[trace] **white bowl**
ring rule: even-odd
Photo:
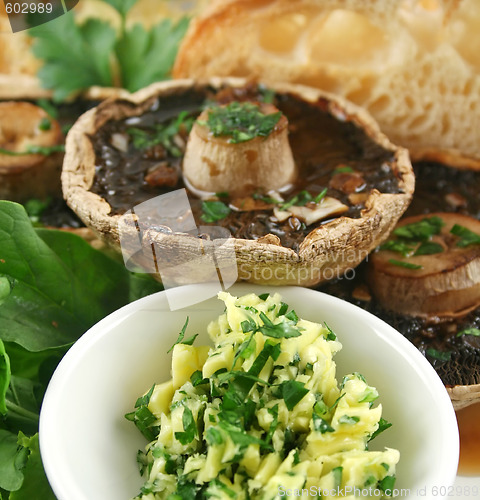
[[[206,325],[223,311],[223,303],[214,298],[183,310],[170,312],[164,291],[123,307],[95,325],[68,351],[55,372],[45,395],[40,418],[40,445],[42,458],[49,481],[59,500],[126,500],[135,496],[143,482],[137,470],[136,452],[147,444],[134,425],[124,418],[124,414],[132,410],[136,398],[153,384],[167,380],[170,375],[170,355],[165,354],[175,341],[187,315],[190,319],[188,333],[200,333],[195,345],[207,342]],[[337,298],[305,288],[289,287],[268,287],[239,284],[228,290],[237,296],[247,293],[280,292],[284,300],[303,318],[328,323],[343,344],[343,349],[336,357],[338,379],[353,371],[363,373],[369,384],[377,387],[383,407],[383,416],[394,425],[377,438],[373,449],[383,449],[383,445],[399,449],[401,453],[396,485],[401,498],[443,498],[441,493],[454,483],[458,463],[459,443],[455,415],[447,392],[432,367],[413,345],[387,324],[361,309]]]

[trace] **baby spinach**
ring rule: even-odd
[[[119,262],[94,249],[78,236],[67,232],[34,228],[25,210],[21,205],[7,201],[0,201],[0,499],[25,500],[33,498],[55,499],[43,471],[38,446],[38,423],[40,406],[49,380],[57,364],[68,349],[87,329],[114,310],[138,298],[161,289],[161,285],[148,277],[132,274]]]

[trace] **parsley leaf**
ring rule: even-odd
[[[75,24],[73,11],[69,12],[43,25],[35,27],[29,30],[29,34],[34,37],[35,41],[32,48],[33,54],[45,62],[38,72],[43,87],[54,91],[53,95],[55,100],[64,101],[73,92],[96,85],[105,86],[113,86],[113,79],[110,59],[116,43],[116,35],[115,31],[108,22],[97,19],[90,19],[81,25]]]
[[[197,433],[197,428],[196,423],[191,410],[185,405],[183,413],[182,420],[184,431],[182,432],[175,432],[175,437],[182,445],[186,445],[193,441]]]
[[[280,322],[282,323],[275,324],[271,326],[269,325],[264,325],[258,328],[265,336],[276,338],[288,338],[297,337],[301,335],[300,331],[285,321]]]
[[[415,256],[422,255],[430,255],[434,254],[441,253],[443,252],[443,248],[440,244],[433,242],[423,242],[417,249],[414,254]]]
[[[359,422],[360,418],[357,416],[353,416],[343,415],[338,419],[339,423],[343,424],[347,424],[352,425],[358,422]]]
[[[320,432],[323,434],[327,432],[333,432],[336,430],[328,424],[329,423],[317,414],[313,412],[312,416],[314,427],[315,430]]]
[[[188,19],[184,18],[174,24],[169,18],[148,29],[139,24],[127,29],[125,21],[126,14],[137,0],[103,0],[117,10],[123,20],[117,32],[108,22],[98,19],[89,19],[82,24],[76,23],[73,10],[47,23],[29,30],[29,35],[35,39],[32,50],[35,56],[44,62],[38,73],[42,86],[53,91],[54,99],[60,101],[64,100],[74,93],[95,85],[111,87],[115,85],[122,87],[132,92],[144,87],[151,83],[168,78],[175,59],[179,44],[185,33],[189,23]]]
[[[421,269],[424,267],[421,265],[419,265],[408,262],[398,260],[394,259],[389,259],[388,261],[389,263],[399,267],[403,267],[409,269],[416,270]]]
[[[207,120],[198,122],[201,126],[206,126],[215,137],[225,136],[230,137],[229,142],[234,144],[248,141],[258,137],[267,137],[274,129],[283,114],[280,111],[272,114],[264,114],[258,105],[250,102],[241,102],[233,101],[225,106],[212,108],[208,110]]]
[[[179,44],[189,25],[189,18],[182,18],[178,23],[174,23],[168,18],[147,31],[138,23],[124,33],[117,43],[115,49],[119,63],[122,86],[132,92],[140,89],[154,82],[168,79],[175,59]]]
[[[464,335],[480,336],[480,329],[472,327],[468,328],[467,328],[458,332],[456,336],[459,337],[463,336]]]
[[[158,432],[158,428],[152,425],[156,422],[156,418],[148,408],[148,405],[155,386],[154,384],[149,391],[143,396],[137,399],[135,406],[135,411],[126,414],[125,417],[128,420],[133,421],[142,434],[151,442],[156,436]]]
[[[369,439],[369,441],[373,440],[375,438],[381,433],[392,426],[392,424],[382,417],[381,417],[378,423],[378,427],[376,431],[373,432]]]
[[[450,351],[439,351],[433,348],[429,348],[426,350],[426,354],[431,357],[438,360],[446,362],[446,361],[450,361],[452,352]]]
[[[403,238],[418,241],[427,241],[434,235],[439,234],[445,223],[439,216],[435,216],[425,218],[420,221],[408,224],[394,229],[393,234]]]
[[[178,344],[193,345],[194,341],[198,335],[199,334],[194,334],[194,335],[185,340],[184,339],[186,329],[188,325],[189,319],[188,315],[176,341],[172,346],[167,352],[168,353],[169,353],[173,350],[174,346]]]
[[[472,244],[480,244],[480,235],[477,234],[465,227],[457,224],[455,224],[450,231],[450,233],[460,237],[460,239],[457,243],[457,246],[462,248],[468,246]]]
[[[220,201],[203,201],[202,204],[202,211],[203,213],[201,217],[202,220],[207,223],[212,223],[225,218],[230,214],[231,210],[226,204]]]
[[[289,411],[292,411],[293,409],[306,394],[310,391],[304,387],[304,384],[295,380],[289,380],[282,383],[280,387],[283,399]]]

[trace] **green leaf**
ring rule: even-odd
[[[357,416],[353,416],[343,415],[339,418],[338,422],[342,424],[346,424],[351,425],[356,424],[361,419]]]
[[[328,424],[329,423],[317,414],[313,412],[312,416],[314,427],[315,430],[320,432],[323,434],[327,432],[333,432],[336,430]]]
[[[434,235],[439,234],[445,223],[440,217],[436,216],[426,217],[420,221],[398,227],[394,229],[393,234],[406,239],[417,241],[427,241]]]
[[[388,262],[393,265],[400,267],[403,267],[408,269],[415,270],[422,269],[423,267],[422,265],[412,264],[414,263],[393,259],[389,259]]]
[[[369,441],[373,440],[375,438],[381,433],[392,426],[392,424],[382,417],[381,417],[378,423],[378,427],[376,431],[373,432],[369,439]]]
[[[175,342],[172,346],[167,352],[168,353],[169,353],[173,350],[174,346],[180,343],[187,343],[187,341],[183,342],[183,341],[185,334],[186,329],[188,325],[189,319],[189,317],[187,316],[184,324]],[[190,338],[191,340],[193,337],[192,343],[198,334]]]
[[[414,254],[415,256],[422,255],[430,255],[434,254],[441,253],[445,250],[443,248],[440,244],[432,242],[423,242],[417,249]]]
[[[480,244],[480,235],[476,233],[461,225],[455,224],[450,231],[450,233],[456,235],[461,239],[457,243],[457,247],[464,247],[468,246],[472,244]]]
[[[269,325],[264,325],[258,328],[265,336],[276,338],[288,338],[297,337],[301,335],[300,331],[289,323],[283,320],[281,323]]]
[[[40,384],[31,380],[12,375],[10,381],[9,387],[6,392],[5,401],[7,412],[5,419],[6,424],[10,430],[22,430],[26,432],[35,434],[38,430],[39,413],[43,391]]]
[[[283,114],[279,112],[268,114],[264,114],[257,104],[250,102],[240,102],[234,101],[224,106],[220,106],[214,107],[208,110],[208,116],[206,122],[198,122],[201,126],[206,126],[215,137],[231,137],[227,142],[234,143],[239,143],[248,141],[258,137],[266,137],[271,134]]]
[[[6,402],[6,393],[9,386],[11,375],[10,364],[10,360],[8,355],[5,349],[4,343],[0,339],[0,414],[4,415],[7,411]]]
[[[343,467],[335,467],[337,468],[333,468],[331,472],[332,472],[334,479],[334,489],[338,489],[341,487],[343,472]]]
[[[125,18],[130,9],[134,6],[137,1],[138,0],[102,0],[112,6],[123,18]]]
[[[465,335],[480,336],[480,329],[472,327],[471,327],[460,331],[461,332],[458,332],[456,336],[459,337]]]
[[[351,167],[347,165],[337,166],[333,171],[333,174],[346,173],[353,173],[354,171],[355,170]]]
[[[0,201],[0,275],[6,276],[12,284],[12,290],[0,309],[0,338],[4,341],[15,342],[32,351],[36,351],[70,345],[91,326],[109,313],[128,302],[128,274],[123,266],[94,249],[79,237],[62,231],[34,230],[24,208],[12,202]]]
[[[31,437],[26,436],[20,431],[18,439],[18,444],[24,447],[29,452],[27,461],[23,470],[24,479],[21,488],[15,491],[10,494],[10,500],[30,500],[37,498],[44,500],[55,500],[56,498],[49,484],[42,463],[39,448],[38,433]]]
[[[184,431],[182,432],[175,432],[175,438],[180,441],[181,445],[186,445],[193,441],[193,440],[197,434],[197,426],[191,410],[185,405],[183,413],[182,420]]]
[[[202,204],[202,214],[201,218],[204,222],[208,223],[212,223],[225,218],[230,214],[231,210],[226,204],[220,201],[203,201]]]
[[[440,351],[433,348],[430,348],[426,349],[426,354],[431,357],[438,360],[446,362],[446,361],[450,361],[452,353],[451,351]]]
[[[154,82],[164,80],[170,77],[170,73],[181,41],[189,25],[189,18],[183,18],[175,24],[169,19],[164,20],[149,31],[139,24],[135,25],[124,33],[117,42],[115,50],[119,63],[122,83],[123,87],[132,92],[140,89]]]
[[[217,429],[213,427],[209,427],[205,433],[205,438],[208,444],[211,446],[223,444],[224,441],[221,432]]]
[[[392,496],[396,478],[395,476],[387,476],[378,483],[378,488],[385,492],[388,496]]]
[[[17,435],[3,429],[0,429],[0,488],[9,491],[13,491],[17,490],[21,487],[24,477],[18,465],[19,451],[17,441]]]
[[[411,256],[414,250],[414,246],[411,242],[407,242],[403,240],[400,239],[396,240],[388,240],[380,246],[380,250],[388,250],[400,253],[402,255],[405,257]]]
[[[306,394],[310,391],[304,387],[304,383],[299,382],[294,380],[289,380],[281,384],[281,390],[282,396],[287,407],[289,411],[292,411],[293,409]]]
[[[115,31],[108,22],[97,19],[89,19],[82,26],[74,22],[74,15],[71,11],[45,24],[31,29],[28,34],[35,38],[32,50],[35,56],[44,63],[38,72],[39,77],[43,87],[54,91],[54,98],[59,101],[64,100],[74,92],[84,89],[94,85],[109,86],[113,85],[110,59],[116,42],[116,35]]]

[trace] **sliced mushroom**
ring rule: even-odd
[[[311,203],[312,206],[292,206],[285,210],[274,208],[274,214],[281,223],[292,215],[304,222],[308,226],[314,223],[325,219],[329,216],[338,215],[347,211],[348,207],[335,198],[329,197],[325,197],[318,203]]]
[[[451,233],[453,226],[461,226],[480,236],[480,221],[464,215],[448,213],[435,213],[426,218],[439,217],[444,223],[437,235],[432,236],[431,242],[438,244],[442,251],[433,254],[405,256],[395,251],[386,249],[378,251],[371,256],[369,278],[374,295],[385,308],[400,313],[422,317],[452,317],[461,316],[480,305],[480,244],[474,243],[464,246],[459,246],[459,237]],[[401,227],[426,219],[425,214],[403,219],[396,228]]]
[[[266,137],[258,136],[244,142],[232,143],[229,136],[214,136],[206,124],[210,110],[205,110],[195,123],[189,136],[183,164],[183,173],[189,185],[198,190],[209,192],[216,192],[227,191],[230,195],[240,197],[250,194],[255,190],[266,191],[272,189],[276,190],[286,186],[293,181],[295,174],[295,164],[288,140],[288,120],[283,114],[271,133]],[[265,116],[279,111],[272,104],[261,104],[260,110]]]
[[[21,201],[34,197],[41,198],[54,194],[60,194],[60,175],[63,153],[43,154],[29,154],[30,148],[48,148],[59,145],[62,141],[62,134],[58,123],[47,114],[42,108],[27,102],[1,102],[0,107],[0,169],[0,198]]]

